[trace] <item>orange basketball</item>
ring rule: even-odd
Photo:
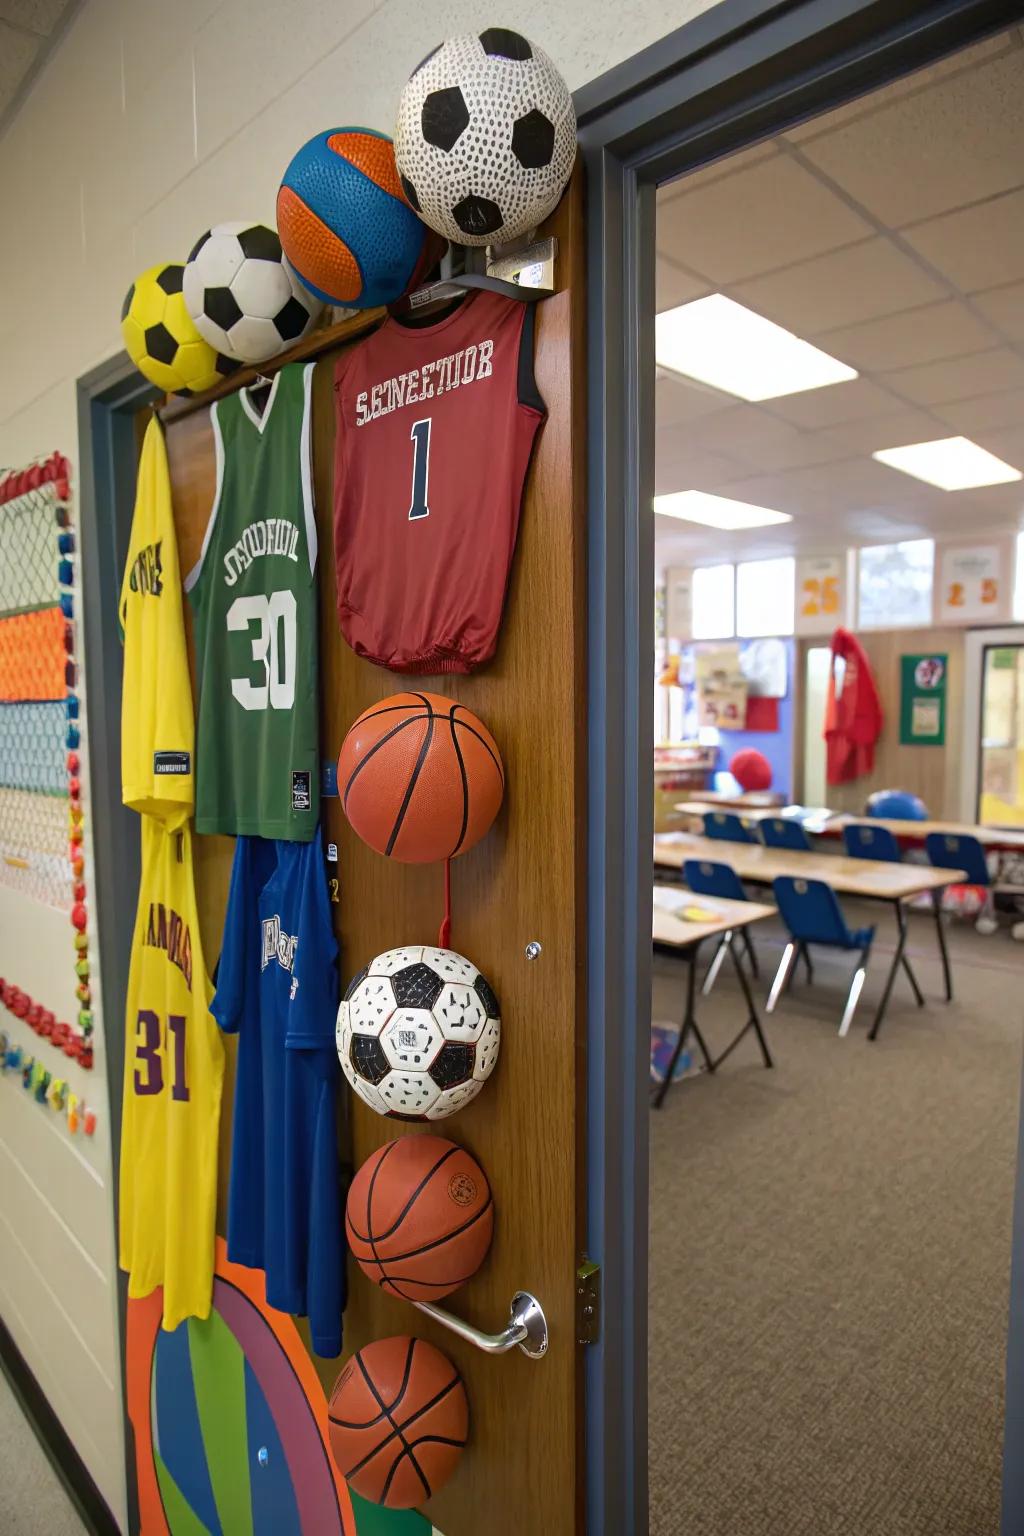
[[[443,1138],[427,1135],[401,1137],[382,1146],[363,1163],[350,1186],[345,1214],[349,1249],[365,1273],[384,1289],[411,1301],[436,1301],[458,1288],[476,1273],[488,1253],[493,1233],[494,1208],[488,1181],[477,1161],[463,1148]]]
[[[468,1401],[460,1375],[446,1355],[422,1339],[399,1336],[376,1341],[357,1352],[346,1364],[334,1386],[329,1407],[329,1431],[333,1456],[346,1482],[368,1501],[392,1508],[410,1508],[420,1505],[449,1480],[457,1465],[468,1436]]]
[[[363,713],[349,729],[338,760],[338,785],[345,814],[356,833],[372,848],[403,863],[437,862],[467,851],[487,833],[500,807],[504,788],[504,770],[498,748],[483,722],[463,705],[432,693],[408,692],[387,697]]]

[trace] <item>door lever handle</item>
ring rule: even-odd
[[[490,1356],[503,1354],[518,1346],[522,1352],[532,1359],[539,1359],[547,1352],[549,1339],[548,1326],[540,1302],[531,1293],[518,1291],[512,1300],[508,1325],[502,1332],[495,1334],[486,1333],[432,1303],[418,1301],[413,1303],[419,1310]]]

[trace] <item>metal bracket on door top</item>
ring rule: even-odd
[[[541,1305],[532,1294],[520,1291],[512,1299],[508,1326],[498,1334],[487,1334],[431,1303],[421,1302],[412,1303],[423,1313],[487,1354],[496,1355],[507,1353],[516,1346],[531,1359],[539,1359],[546,1353],[549,1340],[548,1325]]]

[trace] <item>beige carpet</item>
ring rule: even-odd
[[[4,1376],[0,1373],[0,1531],[5,1536],[83,1536],[86,1530],[27,1421]]]
[[[1024,997],[1024,950],[1004,932],[986,941],[961,924],[950,930],[958,1001],[944,1005],[930,918],[911,917],[911,954],[929,1006],[916,1010],[905,980],[898,980],[881,1038],[872,1045],[863,1038],[885,973],[888,909],[850,909],[851,920],[879,922],[879,941],[850,1038],[836,1036],[848,966],[822,958],[812,992],[802,982],[766,1027],[777,1067],[766,1072],[750,1035],[717,1075],[679,1084],[651,1120],[650,1461],[651,1536],[998,1536],[1004,1361]],[[698,1009],[711,1043],[728,1040],[740,1003],[735,978],[724,968],[715,991]],[[679,1016],[682,969],[656,959],[654,1018]],[[759,939],[763,997],[781,942],[766,928]]]

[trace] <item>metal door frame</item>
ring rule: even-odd
[[[586,1528],[590,1536],[641,1536],[647,1529],[648,1094],[651,957],[653,710],[650,664],[654,633],[653,528],[654,431],[655,195],[657,185],[831,109],[1020,20],[1023,6],[1000,0],[951,0],[916,4],[901,0],[723,0],[704,14],[575,93],[588,202],[588,630],[587,1207],[589,1256],[601,1264],[603,1324],[599,1343],[588,1350],[585,1370]]]
[[[1024,625],[966,631],[964,644],[963,720],[964,763],[960,794],[960,820],[972,823],[976,821],[981,783],[983,676],[985,652],[991,648],[1024,646]]]

